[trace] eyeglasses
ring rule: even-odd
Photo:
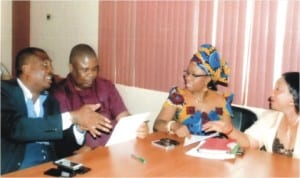
[[[183,76],[186,77],[190,75],[194,77],[194,78],[203,77],[210,76],[210,74],[198,74],[190,73],[189,71],[185,70],[186,71],[182,71],[184,72]]]

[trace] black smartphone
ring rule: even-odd
[[[156,146],[160,148],[162,148],[166,150],[170,150],[174,148],[176,148],[174,147],[180,143],[176,140],[175,140],[168,138],[160,138],[162,139],[152,141],[152,145]]]
[[[76,173],[74,172],[65,172],[58,168],[51,168],[47,170],[43,173],[46,175],[56,177],[72,177],[76,175]]]

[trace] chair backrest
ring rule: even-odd
[[[234,106],[232,106],[233,113],[234,115],[232,121],[233,124],[236,129],[238,129],[243,132],[253,124],[257,119],[257,115],[252,111],[248,109],[240,107]]]
[[[0,63],[0,72],[1,80],[8,80],[12,78],[12,77],[7,69],[3,63]]]

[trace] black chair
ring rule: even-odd
[[[248,109],[236,106],[232,106],[233,113],[233,117],[232,122],[235,128],[238,129],[243,132],[253,124],[257,119],[257,115],[252,111]]]

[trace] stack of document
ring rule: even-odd
[[[231,139],[217,138],[210,138],[200,142],[199,145],[198,145],[187,152],[186,153],[186,154],[191,156],[204,158],[213,159],[232,159],[236,157],[236,154],[239,149],[239,145],[238,144],[235,140]]]

